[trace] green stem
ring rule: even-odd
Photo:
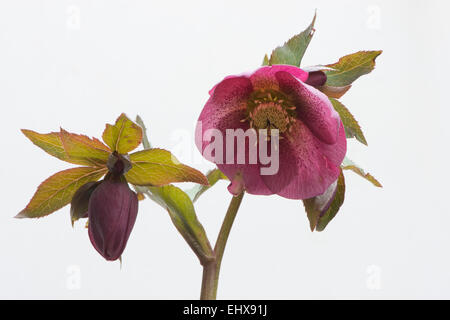
[[[216,298],[221,264],[227,241],[234,221],[244,195],[244,191],[236,197],[233,197],[230,203],[225,217],[214,248],[215,259],[203,265],[203,277],[201,295],[201,300],[215,300]]]
[[[201,293],[200,299],[203,300],[215,300],[216,298],[216,294],[217,288],[214,288],[215,284],[216,270],[216,262],[215,260],[203,265],[203,275]]]

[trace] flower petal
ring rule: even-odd
[[[220,137],[216,137],[210,142],[213,143],[219,138],[223,143],[215,150],[214,154],[210,156],[205,148],[209,145],[208,138],[203,142],[202,149],[202,155],[210,161],[214,162],[221,171],[232,181],[234,180],[237,175],[241,175],[244,182],[244,188],[249,194],[266,195],[275,193],[267,188],[260,175],[260,168],[258,156],[258,146],[250,142],[250,137],[245,138],[245,146],[236,139],[234,141],[233,155],[226,153],[229,151],[226,147],[227,143],[226,129],[232,129],[234,130],[241,129],[244,134],[251,135],[251,131],[246,131],[250,128],[247,121],[243,122],[241,121],[245,116],[245,108],[230,113],[219,121],[215,127],[217,135],[220,131]],[[250,150],[256,153],[256,161],[250,161]],[[238,161],[240,157],[245,161]]]
[[[287,140],[289,141],[288,148],[291,150],[288,152],[282,149],[286,144],[280,147],[280,170],[284,170],[284,167],[289,166],[296,168],[295,175],[290,184],[278,193],[280,196],[292,199],[308,199],[324,193],[331,184],[338,178],[340,170],[339,167],[346,153],[346,139],[344,127],[341,122],[337,141],[333,146],[322,142],[313,135],[307,126],[298,121],[293,125],[291,135]],[[289,158],[294,154],[295,158]]]
[[[237,175],[241,175],[244,182],[244,188],[247,193],[257,195],[271,195],[275,193],[270,190],[262,179],[262,177],[260,174],[260,165],[235,165],[225,164],[219,165],[218,163],[217,167],[231,180]],[[233,189],[229,189],[230,193],[234,194]]]
[[[234,177],[227,188],[229,192],[235,196],[237,196],[243,192],[245,188],[244,180],[243,179],[241,174],[239,173],[234,176]]]
[[[199,117],[195,135],[195,140],[198,148],[202,153],[208,142],[203,141],[207,133],[212,129],[216,129],[220,122],[229,114],[238,110],[241,110],[242,114],[238,122],[245,117],[245,102],[251,93],[252,91],[252,86],[250,81],[247,77],[242,76],[238,77],[228,77],[214,87],[210,97],[202,111]],[[229,128],[234,128],[234,124],[227,124]]]
[[[272,162],[276,161],[279,163],[275,166],[278,170],[273,174],[265,174],[262,172],[260,172],[261,178],[269,190],[273,193],[277,193],[281,191],[288,186],[297,174],[296,162],[297,155],[295,154],[296,150],[293,148],[291,148],[289,141],[285,138],[279,140],[277,148],[279,153],[270,157]],[[273,139],[272,137],[271,141],[260,141],[259,143],[265,143],[268,145],[265,150],[270,150],[270,145]],[[275,164],[271,163],[271,167]]]
[[[275,65],[269,66],[262,67],[255,71],[250,77],[252,84],[255,89],[269,89],[279,90],[279,85],[276,75],[279,72],[284,72],[289,74],[293,77],[303,82],[308,79],[308,72],[294,66],[284,65]]]
[[[337,141],[340,123],[340,119],[338,114],[333,107],[326,95],[313,87],[301,82],[288,72],[282,71],[276,73],[276,77],[279,83],[281,91],[291,95],[296,105],[298,118],[310,129],[313,134],[323,142],[332,145]]]

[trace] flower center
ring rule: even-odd
[[[252,126],[258,129],[278,129],[282,133],[286,131],[289,123],[289,119],[287,113],[280,105],[273,102],[267,103],[262,103],[257,106],[253,111],[251,115],[252,122]]]
[[[285,95],[275,90],[261,90],[259,91],[255,91],[249,99],[247,103],[247,108],[248,114],[245,120],[249,120],[251,128],[258,130],[261,129],[265,129],[269,130],[269,136],[271,129],[278,129],[281,134],[289,130],[295,119],[295,107]]]

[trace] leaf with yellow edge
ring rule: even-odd
[[[130,155],[130,160],[132,164],[131,170],[127,172],[125,176],[128,182],[135,185],[146,186],[160,186],[175,182],[194,182],[202,184],[208,184],[207,178],[199,171],[188,166],[181,164],[169,151],[155,148],[137,152]]]
[[[59,172],[45,180],[38,188],[36,192],[26,208],[19,213],[15,218],[38,218],[48,215],[70,203],[71,200],[76,191],[83,185],[89,182],[98,180],[105,174],[107,170],[106,168],[84,167],[78,167]]]
[[[88,164],[85,160],[81,159],[74,159],[70,158],[65,150],[61,140],[59,132],[53,132],[45,134],[41,134],[31,130],[21,129],[22,133],[36,145],[52,156],[64,161],[75,164],[84,165]]]
[[[142,131],[141,127],[129,119],[125,114],[121,114],[116,121],[114,125],[107,124],[102,136],[103,140],[112,150],[112,151],[116,151],[120,154],[126,154],[131,151],[138,147],[142,140]]]
[[[61,129],[60,134],[61,141],[65,151],[67,155],[70,159],[75,159],[82,164],[90,166],[103,166],[106,164],[111,151],[109,148],[96,138],[90,138],[84,135],[73,134]]]
[[[365,172],[365,171],[349,159],[345,157],[340,167],[344,170],[350,170],[354,172],[364,178],[370,182],[375,186],[381,188],[382,186],[380,182],[370,174]]]
[[[345,129],[346,137],[349,138],[356,138],[360,142],[367,146],[367,142],[360,126],[354,117],[346,107],[339,101],[330,97],[329,99],[333,106],[336,111],[339,115],[343,123]]]
[[[60,134],[57,132],[53,132],[45,134],[41,134],[31,130],[21,129],[22,133],[36,145],[42,149],[49,154],[61,160],[70,161],[65,151],[60,138]]]
[[[381,49],[380,51],[362,51],[341,57],[337,63],[332,64],[325,66],[334,69],[332,70],[326,70],[327,80],[326,85],[337,87],[341,87],[349,85],[361,76],[370,73],[375,67],[375,59],[382,53]]]

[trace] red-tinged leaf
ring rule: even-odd
[[[336,87],[325,85],[322,86],[318,88],[318,89],[325,94],[330,98],[340,99],[351,87],[351,85],[349,85],[341,87]]]
[[[349,85],[361,76],[370,73],[375,67],[375,61],[378,56],[383,52],[381,51],[362,51],[339,58],[339,62],[332,64],[326,66],[334,70],[326,70],[327,80],[326,85],[338,87],[341,87]]]
[[[71,200],[76,191],[83,185],[91,181],[96,181],[102,177],[106,172],[107,168],[89,167],[78,167],[59,172],[45,180],[38,188],[36,192],[27,207],[18,214],[15,218],[38,218],[48,215],[70,203]]]
[[[346,137],[349,138],[356,138],[360,142],[367,146],[367,142],[360,126],[354,117],[350,112],[340,101],[330,98],[330,100],[334,108],[338,113],[343,123],[345,129]]]
[[[380,182],[374,177],[371,174],[367,173],[360,167],[352,161],[346,157],[345,157],[342,164],[341,163],[341,168],[344,170],[350,170],[362,177],[373,184],[373,185],[377,187],[382,188],[382,186]]]
[[[35,144],[49,154],[59,159],[70,163],[82,165],[86,165],[86,161],[78,159],[71,159],[66,152],[62,143],[59,132],[53,132],[45,134],[41,134],[31,130],[22,129],[23,134]]]
[[[176,182],[195,182],[201,184],[208,184],[208,180],[200,171],[180,163],[169,151],[155,148],[137,152],[130,155],[130,160],[132,164],[132,168],[125,176],[128,182],[135,185],[144,186],[161,186]]]
[[[90,138],[84,135],[73,134],[61,129],[60,133],[60,137],[65,151],[70,159],[75,159],[85,165],[92,166],[102,166],[106,165],[109,156],[111,152],[109,148],[96,138]]]
[[[111,151],[116,151],[120,154],[126,154],[131,151],[138,147],[142,140],[142,128],[138,125],[129,119],[125,114],[121,114],[116,121],[114,125],[107,124],[105,129],[103,133],[103,141],[113,150]]]

